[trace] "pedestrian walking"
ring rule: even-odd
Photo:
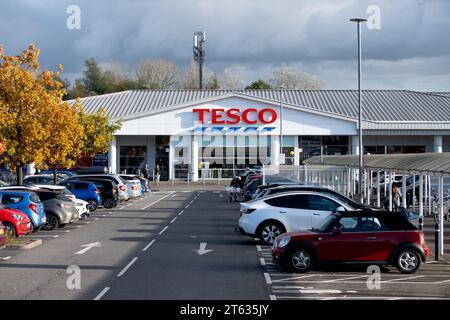
[[[156,183],[158,187],[160,184],[160,178],[161,170],[159,164],[157,164],[156,167],[155,171],[156,179]]]

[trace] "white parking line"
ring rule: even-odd
[[[418,275],[420,276],[416,276],[401,278],[393,279],[385,281],[382,281],[382,283],[385,283],[394,282],[408,280],[420,278],[421,278],[425,277],[422,275]]]
[[[5,261],[8,260],[12,258],[11,256],[6,256],[8,257],[0,257],[0,261],[1,260]]]
[[[182,213],[183,215],[184,210],[183,210],[179,212],[178,215],[179,217]]]
[[[67,230],[64,232],[68,233],[72,231],[73,230]]]
[[[306,275],[304,276],[299,276],[287,278],[280,279],[274,280],[271,281],[273,282],[281,282],[295,280],[307,278],[314,277],[317,275]]]
[[[270,300],[274,300],[273,301],[277,300],[276,296],[274,295],[270,295]]]
[[[339,294],[343,292],[341,290],[329,289],[300,289],[299,292],[303,294]]]
[[[153,239],[142,251],[144,252],[148,250],[154,243],[156,240],[157,239]]]
[[[134,257],[126,267],[125,265],[125,269],[124,267],[121,272],[117,275],[117,277],[121,277],[136,261],[137,259],[138,261],[138,257]]]
[[[185,206],[185,209],[189,208],[189,204]]]
[[[267,284],[272,284],[272,281],[268,273],[264,273],[264,276]]]
[[[446,280],[437,282],[435,283],[445,283],[450,282],[450,280]]]
[[[48,235],[42,234],[34,234],[31,236],[27,236],[27,238],[57,238],[61,235],[50,235],[46,234]]]
[[[368,277],[370,275],[364,275],[362,276],[358,276],[342,278],[329,280],[320,281],[324,283],[329,283],[341,281],[351,280],[355,279],[364,278]]]
[[[168,226],[167,226],[163,228],[158,234],[161,235],[168,229]]]
[[[262,258],[260,258],[260,264],[263,266],[267,265],[266,264],[264,259]]]
[[[179,217],[174,217],[170,222],[170,224],[174,223],[177,219]]]
[[[259,252],[263,251],[261,250],[261,246],[260,245],[256,245],[256,248],[258,252]]]
[[[100,300],[110,289],[110,287],[106,287],[93,299],[96,300]]]
[[[153,205],[159,202],[173,194],[173,192],[170,193],[163,197],[157,200],[146,206],[141,209],[142,210],[144,210]]]

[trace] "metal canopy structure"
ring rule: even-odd
[[[413,199],[413,207],[415,208],[415,192],[418,181],[419,193],[418,197],[420,229],[423,229],[424,205],[428,205],[428,214],[431,213],[433,199],[431,192],[431,181],[430,176],[439,176],[437,200],[436,203],[437,207],[435,233],[435,259],[438,260],[440,256],[444,256],[444,202],[449,202],[449,195],[444,196],[444,176],[450,176],[450,153],[424,153],[420,154],[388,154],[364,155],[363,159],[364,177],[363,200],[366,199],[367,204],[371,204],[371,199],[373,188],[373,182],[376,186],[377,207],[380,207],[380,184],[381,178],[380,173],[382,172],[388,183],[383,183],[384,191],[384,195],[389,195],[389,210],[393,211],[393,198],[392,189],[394,172],[398,172],[402,173],[402,205],[405,209],[407,206],[406,196],[407,198],[407,175],[413,175],[412,197]],[[337,156],[318,156],[308,159],[304,162],[306,167],[309,165],[317,165],[345,167],[348,171],[347,179],[349,184],[347,190],[354,190],[355,172],[359,165],[359,155],[339,155]],[[376,173],[376,182],[373,181],[373,173]],[[416,183],[416,175],[420,177]],[[349,196],[355,192],[349,191]],[[447,215],[449,209],[446,207]]]
[[[450,153],[422,153],[420,154],[388,154],[364,155],[363,166],[366,168],[406,172],[411,173],[425,173],[429,175],[450,175]],[[358,168],[358,155],[340,155],[338,156],[319,156],[313,157],[305,161],[305,164],[311,165],[312,164],[325,165],[344,166]]]

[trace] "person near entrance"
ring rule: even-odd
[[[160,178],[161,170],[159,164],[157,164],[155,169],[156,183],[158,187],[160,184]]]

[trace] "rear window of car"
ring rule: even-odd
[[[41,201],[45,201],[53,199],[55,199],[56,196],[57,195],[51,192],[37,192],[37,194]]]
[[[75,183],[75,184],[74,188],[76,189],[83,190],[87,190],[88,188],[88,184],[86,183]]]
[[[2,203],[7,205],[8,204],[15,204],[19,203],[23,200],[23,196],[14,194],[3,194],[2,199]]]
[[[39,203],[41,202],[40,199],[36,193],[31,193],[30,196],[30,200],[35,203]]]
[[[391,214],[387,214],[380,218],[384,223],[390,231],[406,231],[417,230],[417,229],[407,218],[400,214],[397,214],[393,213]]]
[[[304,209],[309,209],[309,205],[308,200],[306,195],[286,195],[265,200],[265,202],[272,206],[279,207],[287,208]]]

